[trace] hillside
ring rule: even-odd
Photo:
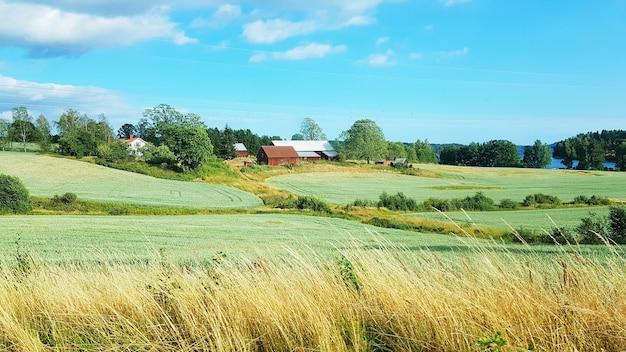
[[[32,196],[50,197],[68,192],[74,193],[81,199],[102,202],[121,202],[135,205],[204,208],[248,208],[262,205],[262,200],[254,195],[228,186],[195,182],[187,182],[159,179],[144,175],[118,170],[80,161],[28,153],[0,152],[0,173],[17,176],[22,180]]]

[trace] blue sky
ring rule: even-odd
[[[427,139],[432,143],[464,143],[503,139],[526,145],[537,139],[550,143],[584,132],[606,129],[626,129],[626,0],[505,0],[320,0],[316,1],[280,0],[253,1],[181,0],[174,3],[157,0],[48,0],[14,1],[0,0],[0,118],[11,118],[10,109],[25,105],[34,117],[43,114],[51,121],[57,121],[61,113],[71,107],[94,118],[103,113],[116,130],[122,123],[137,123],[145,109],[165,102],[180,111],[200,114],[208,127],[248,128],[260,135],[278,135],[287,139],[297,132],[304,117],[314,118],[330,139],[336,138],[357,120],[367,118],[376,121],[389,141],[413,142],[418,139]]]

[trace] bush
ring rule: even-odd
[[[142,154],[145,162],[152,165],[161,165],[163,164],[168,166],[177,165],[176,155],[170,150],[168,146],[164,145],[158,146],[159,147],[149,144],[139,150]]]
[[[452,206],[449,200],[447,200],[436,198],[431,198],[433,197],[426,199],[422,204],[422,208],[425,210],[432,210],[433,208],[438,210],[444,212],[452,210]]]
[[[510,199],[502,199],[499,203],[498,207],[502,209],[516,209],[518,206],[520,204]]]
[[[593,195],[591,197],[587,197],[583,195],[581,195],[574,198],[573,204],[577,204],[598,205],[608,205],[611,203],[609,199],[605,197],[601,197]]]
[[[619,206],[611,206],[609,209],[608,224],[610,231],[610,239],[619,244],[626,244],[626,208]]]
[[[73,193],[69,192],[68,192],[61,196],[55,195],[51,200],[53,204],[58,205],[72,205],[77,199],[77,195]]]
[[[349,206],[360,207],[371,207],[376,206],[376,202],[374,201],[363,199],[356,199],[356,200],[349,204]]]
[[[456,210],[457,209],[461,209],[475,211],[486,211],[491,210],[495,207],[492,199],[486,196],[482,192],[478,192],[473,196],[467,196],[466,198],[458,200],[454,200]]]
[[[305,196],[299,196],[295,202],[296,208],[300,210],[310,210],[320,212],[325,212],[330,213],[330,208],[326,203],[319,199],[313,197]]]
[[[0,213],[12,212],[13,213],[26,213],[32,210],[32,206],[29,197],[29,192],[19,178],[12,176],[0,174]]]
[[[530,206],[542,205],[550,207],[554,207],[562,204],[561,200],[555,196],[547,195],[540,193],[535,194],[526,196],[522,204],[522,205],[527,207]]]
[[[384,207],[388,209],[393,211],[397,210],[406,211],[412,211],[416,210],[418,206],[415,200],[406,196],[401,192],[399,192],[395,195],[388,195],[385,191],[380,196],[379,201],[377,205],[379,207]]]
[[[604,243],[603,239],[609,237],[608,225],[608,221],[606,217],[599,216],[594,213],[590,213],[589,216],[581,219],[581,223],[575,228],[576,231],[579,235],[579,242],[582,244],[600,244]]]

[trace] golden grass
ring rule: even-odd
[[[501,332],[507,342],[502,351],[517,351],[532,348],[538,351],[620,351],[626,348],[626,263],[623,253],[614,253],[601,259],[587,257],[568,247],[551,257],[535,254],[511,254],[498,245],[483,245],[456,256],[440,256],[433,252],[414,252],[382,246],[378,249],[350,251],[336,254],[342,260],[294,252],[287,258],[263,259],[213,259],[210,265],[175,267],[164,261],[153,266],[55,267],[34,267],[25,273],[4,264],[0,281],[0,349],[15,351],[77,350],[238,351],[479,351],[478,339]]]

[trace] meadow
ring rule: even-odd
[[[166,181],[106,168],[85,162],[23,153],[0,153],[0,172],[19,176],[33,195],[46,197],[72,191],[81,198],[106,202],[222,209],[247,208],[238,214],[135,216],[87,215],[2,215],[0,224],[0,350],[15,351],[199,351],[555,351],[621,351],[626,349],[626,258],[622,246],[526,245],[481,239],[380,228],[350,220],[316,216],[315,212],[296,214],[263,207],[256,196],[230,187],[199,182]],[[525,195],[540,192],[556,195],[567,201],[580,194],[626,199],[621,173],[459,168],[420,165],[419,176],[399,175],[379,168],[334,166],[310,165],[290,169],[277,168],[228,180],[242,189],[284,196],[268,183],[300,195],[312,195],[340,205],[359,198],[376,200],[382,191],[404,193],[417,199],[461,197],[483,190],[488,196],[521,200]],[[452,223],[501,227],[506,219],[513,227],[544,228],[548,215],[557,223],[570,223],[590,210],[605,214],[607,207],[574,208],[472,213],[397,213],[397,217],[430,217]],[[359,209],[380,214],[385,210]]]
[[[423,164],[416,166],[416,175],[407,175],[379,170],[375,172],[313,172],[302,174],[287,174],[269,178],[266,182],[275,187],[303,196],[315,196],[333,204],[348,204],[356,199],[377,200],[382,193],[394,194],[400,192],[420,202],[432,197],[441,199],[462,198],[473,195],[477,192],[482,192],[497,202],[503,199],[510,199],[520,202],[529,194],[542,193],[559,197],[563,202],[570,202],[577,196],[582,195],[589,196],[596,195],[618,200],[626,200],[626,173],[620,172],[503,168],[455,167]]]
[[[252,194],[228,186],[198,182],[187,182],[159,179],[144,175],[117,170],[85,162],[30,153],[0,152],[0,173],[19,177],[33,196],[50,197],[70,192],[75,194],[81,199],[103,202],[111,202],[158,207],[227,208],[250,208],[262,205],[262,201]]]

